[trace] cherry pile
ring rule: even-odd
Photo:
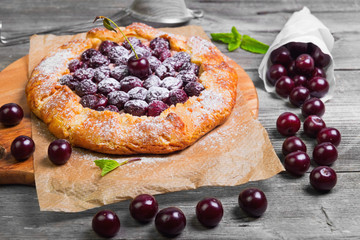
[[[337,178],[335,171],[329,167],[331,165],[337,160],[338,156],[337,147],[340,143],[341,139],[341,134],[336,128],[326,127],[326,124],[321,117],[325,113],[324,105],[320,99],[313,98],[306,101],[302,106],[302,113],[305,118],[303,125],[303,130],[306,135],[311,138],[316,138],[317,144],[314,148],[312,154],[313,161],[320,166],[313,169],[310,175],[310,183],[316,190],[323,191],[329,191],[335,186]],[[278,118],[276,124],[278,132],[282,135],[287,137],[283,143],[282,148],[282,152],[285,157],[284,162],[284,166],[287,172],[296,176],[300,176],[306,173],[310,166],[310,158],[306,152],[307,148],[303,141],[299,137],[294,136],[300,129],[301,122],[298,116],[289,112],[284,112]],[[318,114],[316,115],[307,115],[309,114]]]
[[[275,86],[275,90],[278,95],[284,98],[289,98],[289,101],[295,106],[299,107],[310,97],[322,98],[329,91],[329,84],[326,78],[326,70],[331,60],[330,56],[322,52],[320,48],[311,43],[294,42],[290,42],[274,50],[270,55],[271,66],[269,68],[266,74],[267,81],[273,86]]]
[[[158,116],[170,106],[186,102],[189,97],[194,96],[199,96],[204,87],[198,80],[199,70],[199,66],[191,62],[190,55],[185,52],[178,52],[172,53],[168,39],[162,38],[156,38],[147,43],[143,43],[138,39],[134,37],[128,38],[136,53],[133,52],[130,44],[126,41],[120,44],[110,41],[105,41],[101,43],[98,49],[88,49],[82,53],[79,59],[74,59],[68,64],[69,74],[62,76],[59,80],[60,84],[66,85],[78,95],[81,97],[80,103],[85,107],[100,111],[108,110],[118,112],[123,112],[137,116]]]
[[[182,233],[186,226],[187,222],[186,217],[182,210],[176,207],[168,207],[158,211],[158,203],[152,195],[146,194],[141,194],[134,198],[130,203],[129,207],[130,215],[137,221],[141,223],[148,223],[154,219],[155,228],[156,228],[158,232],[167,237],[174,237]],[[195,209],[196,218],[205,228],[212,228],[218,225],[222,219],[224,211],[222,204],[217,198],[207,197],[198,202]],[[265,194],[260,190],[256,188],[246,188],[239,194],[238,201],[240,208],[247,214],[252,217],[259,217],[267,210],[267,200]],[[99,235],[105,237],[112,237],[116,235],[120,229],[120,222],[118,216],[112,210],[102,210],[94,215],[92,222],[92,229]]]

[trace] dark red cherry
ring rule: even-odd
[[[295,77],[293,76],[297,75],[296,68],[296,63],[294,59],[289,65],[287,68],[287,72],[289,77]]]
[[[129,210],[132,217],[136,220],[140,222],[148,222],[152,220],[154,218],[158,211],[158,204],[156,200],[153,196],[146,194],[141,194],[134,198],[131,202],[129,206]]]
[[[20,123],[24,116],[24,114],[23,110],[18,104],[14,103],[8,103],[3,105],[2,105],[0,109],[0,121],[3,125],[8,126],[14,126]]]
[[[191,82],[185,85],[184,90],[189,97],[194,96],[199,96],[204,89],[205,89],[203,85],[199,82]]]
[[[321,68],[315,67],[312,73],[311,74],[311,78],[316,77],[321,77],[326,78],[326,72]]]
[[[314,138],[316,137],[320,130],[326,127],[326,125],[324,121],[318,116],[314,115],[309,115],[305,120],[303,124],[304,133],[308,136]]]
[[[337,147],[340,144],[341,140],[341,135],[339,131],[335,128],[324,128],[320,130],[317,136],[317,143],[329,142],[333,144],[333,145]]]
[[[290,153],[285,157],[284,163],[284,166],[287,172],[288,172],[293,175],[300,176],[306,173],[310,166],[310,159],[306,152],[301,151],[298,151]]]
[[[302,86],[306,87],[307,85],[307,78],[305,76],[301,75],[296,75],[291,79],[293,79],[295,86]]]
[[[92,223],[92,227],[95,232],[99,235],[103,237],[107,237],[108,238],[113,237],[119,232],[120,228],[120,221],[117,215],[113,211],[107,210],[100,210],[93,218]]]
[[[285,140],[282,145],[282,152],[284,156],[289,155],[287,154],[297,151],[307,152],[307,148],[304,142],[299,138],[295,136],[291,136],[286,139]]]
[[[148,103],[142,100],[134,99],[135,100],[130,100],[125,103],[124,105],[124,109],[125,113],[127,113],[131,114],[135,116],[141,116],[146,115],[148,107]]]
[[[239,195],[238,199],[238,203],[241,209],[249,215],[253,217],[259,217],[266,211],[267,207],[267,199],[264,193],[260,190],[256,188],[250,188],[243,190]]]
[[[295,61],[295,69],[298,74],[303,75],[310,75],[314,69],[315,64],[313,58],[308,54],[302,54],[298,56]]]
[[[166,102],[169,105],[176,105],[178,103],[185,103],[188,99],[189,98],[186,93],[183,89],[174,89],[169,92],[169,96]]]
[[[129,58],[127,64],[130,75],[132,75],[140,78],[143,79],[149,76],[151,73],[149,61],[145,57],[141,57],[137,59],[135,58],[137,57],[133,56]]]
[[[62,165],[66,163],[70,158],[72,152],[72,148],[70,144],[67,140],[63,139],[58,139],[52,142],[51,142],[48,148],[48,156],[51,162],[55,164],[56,165]]]
[[[284,66],[288,66],[291,63],[292,59],[289,50],[284,46],[282,46],[278,48],[271,52],[270,57],[271,62],[274,64],[280,64]]]
[[[322,68],[326,68],[330,62],[331,59],[329,55],[322,52],[320,48],[314,45],[313,44],[311,55],[315,62],[315,65],[318,67]]]
[[[109,53],[111,49],[112,48],[116,46],[118,46],[118,44],[114,42],[107,40],[105,42],[104,40],[101,44],[100,43],[99,50],[103,55],[107,56]]]
[[[162,101],[158,100],[154,100],[149,104],[147,114],[149,116],[155,117],[160,115],[163,111],[167,109],[169,106]]]
[[[327,80],[325,78],[321,77],[314,77],[308,81],[308,88],[310,91],[310,95],[314,97],[320,98],[324,96],[325,96],[329,89],[329,84]]]
[[[307,53],[308,47],[308,43],[298,42],[290,42],[286,44],[286,46],[289,50],[291,54],[291,55],[294,59],[300,55],[304,53]]]
[[[329,191],[336,185],[337,181],[337,175],[335,171],[331,168],[327,166],[320,166],[313,169],[310,174],[310,183],[313,187],[315,189],[319,191]]]
[[[186,225],[186,218],[184,214],[179,208],[173,207],[169,207],[159,211],[155,218],[155,225],[157,230],[163,235],[173,237],[180,234],[184,229]]]
[[[283,76],[279,78],[275,84],[275,89],[277,94],[282,97],[287,98],[295,86],[294,82],[290,77],[286,76]]]
[[[316,145],[313,151],[313,159],[317,164],[322,165],[326,165],[328,166],[332,164],[336,161],[338,157],[338,153],[336,148],[332,143],[328,142],[324,142]]]
[[[13,141],[11,145],[11,153],[15,159],[19,161],[23,161],[27,159],[32,155],[35,150],[35,144],[33,140],[30,137],[21,135],[21,136],[16,137]]]
[[[301,126],[300,120],[295,114],[288,112],[283,112],[278,118],[276,123],[277,129],[279,133],[285,136],[290,136],[295,135],[295,134],[300,128],[300,124]]]
[[[289,100],[294,106],[299,107],[309,98],[310,94],[309,90],[306,88],[302,86],[297,86],[299,87],[296,87],[291,91],[289,96]]]
[[[323,102],[320,99],[316,98],[311,98],[307,100],[306,100],[302,106],[302,115],[305,117],[307,117],[311,115],[316,115],[320,117],[325,113],[325,106]]]
[[[218,199],[214,198],[205,198],[199,202],[198,203],[196,207],[196,214],[197,218],[202,225],[206,227],[214,227],[219,224],[223,216],[223,207],[221,203]]]
[[[287,75],[287,71],[285,67],[283,65],[279,64],[273,64],[268,70],[266,76],[267,81],[272,85],[274,86],[276,82],[280,77],[285,76]]]

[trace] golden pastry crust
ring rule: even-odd
[[[119,113],[108,111],[98,111],[83,107],[79,102],[80,97],[66,86],[59,83],[59,78],[69,72],[66,64],[73,59],[78,58],[83,51],[89,48],[97,48],[102,41],[107,40],[118,42],[123,42],[123,35],[101,28],[96,28],[88,31],[86,39],[69,42],[48,56],[35,68],[27,85],[26,90],[28,105],[35,115],[41,119],[47,124],[49,129],[56,137],[69,140],[73,145],[99,152],[113,154],[136,154],[140,153],[161,154],[168,153],[186,148],[215,127],[223,123],[230,114],[235,104],[237,77],[236,73],[226,62],[223,55],[212,43],[198,37],[186,38],[182,36],[166,33],[140,23],[135,23],[123,29],[126,36],[134,36],[142,40],[151,40],[158,36],[169,39],[171,50],[188,52],[191,56],[191,61],[199,65],[200,69],[199,81],[204,85],[205,89],[198,97],[192,96],[183,104],[179,103],[163,111],[160,116],[154,117],[143,116],[139,117],[124,113]]]

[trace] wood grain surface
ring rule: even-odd
[[[180,207],[187,217],[187,225],[183,233],[176,239],[360,239],[360,147],[360,85],[359,81],[360,69],[360,30],[359,26],[360,12],[360,1],[334,0],[271,1],[263,0],[190,0],[185,2],[190,9],[204,9],[204,18],[192,20],[189,24],[202,26],[207,33],[230,31],[232,26],[236,26],[240,33],[248,35],[266,43],[271,43],[293,12],[307,6],[331,31],[336,41],[332,52],[335,62],[335,74],[337,81],[335,97],[326,103],[326,112],[323,118],[327,125],[338,128],[342,134],[342,142],[338,148],[339,156],[337,161],[332,167],[337,172],[338,180],[337,184],[331,192],[324,194],[314,191],[309,184],[309,172],[315,167],[314,163],[304,177],[295,178],[283,173],[264,181],[254,182],[236,187],[209,187],[157,196],[160,209],[170,206]],[[21,185],[0,185],[0,239],[101,239],[91,229],[91,219],[99,209],[95,209],[75,214],[44,212],[39,211],[35,188]],[[43,0],[0,0],[0,16],[5,34],[17,34],[28,31],[40,30],[90,19],[97,15],[109,16],[131,3],[124,0],[109,0],[105,1],[91,0],[82,1],[60,0],[47,1]],[[239,50],[227,52],[225,44],[215,43],[219,49],[242,66],[253,81],[257,90],[259,101],[259,120],[267,130],[274,147],[281,158],[281,146],[284,138],[276,132],[275,121],[283,111],[290,111],[300,115],[300,110],[266,92],[257,72],[262,56]],[[144,225],[136,222],[130,217],[128,209],[129,201],[126,201],[100,208],[114,210],[118,215],[122,225],[116,239],[166,239],[157,233],[153,222]],[[268,200],[268,209],[262,217],[256,219],[246,216],[237,205],[238,194],[246,187],[257,187],[264,191]],[[212,229],[206,229],[197,222],[194,209],[198,201],[207,196],[217,197],[223,203],[224,215],[220,225]],[[29,45],[24,44],[19,46],[0,47],[0,70],[27,54]],[[304,136],[301,131],[299,135],[305,142],[310,156],[316,141]]]

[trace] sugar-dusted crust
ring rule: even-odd
[[[48,56],[35,68],[27,85],[26,90],[28,104],[33,112],[48,125],[49,130],[58,138],[68,139],[73,145],[100,152],[114,154],[135,154],[139,153],[162,154],[184,149],[208,132],[225,121],[230,114],[235,104],[237,77],[236,72],[225,62],[223,54],[211,43],[198,37],[192,37],[188,39],[182,36],[169,34],[140,23],[135,23],[123,29],[126,36],[135,36],[144,40],[150,40],[160,36],[168,39],[172,50],[188,52],[191,56],[191,61],[201,66],[199,80],[206,87],[199,97],[190,97],[184,104],[180,103],[169,108],[156,117],[139,117],[128,114],[108,111],[97,111],[82,107],[79,102],[80,98],[65,85],[60,85],[58,81],[61,76],[69,73],[67,66],[69,61],[80,56],[83,51],[89,48],[96,48],[103,40],[111,40],[117,42],[123,42],[123,35],[101,28],[96,28],[88,31],[86,39],[67,43]]]

